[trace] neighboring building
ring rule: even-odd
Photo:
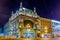
[[[52,38],[51,34],[52,36],[52,32],[51,21],[50,19],[46,19],[38,16],[36,10],[36,8],[34,8],[34,11],[28,9],[23,7],[22,4],[21,2],[20,7],[18,11],[15,12],[17,13],[13,13],[13,11],[11,17],[10,17],[8,22],[5,26],[4,29],[4,33],[7,35],[12,35],[17,37],[18,38]]]
[[[52,20],[52,24],[53,34],[60,34],[60,22],[58,21]]]
[[[52,26],[53,34],[56,35],[60,35],[60,21],[58,21],[52,20]]]
[[[7,22],[4,26],[4,35],[8,35],[8,33],[10,30],[9,26],[9,22]]]

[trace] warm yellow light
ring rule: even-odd
[[[44,29],[48,29],[48,27],[46,25]]]
[[[41,37],[44,37],[44,34],[41,34]]]
[[[21,26],[22,25],[18,26],[21,27]]]
[[[47,31],[49,30],[45,30],[45,33],[49,32]]]
[[[27,27],[30,28],[30,24],[27,24]]]

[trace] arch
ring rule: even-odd
[[[25,27],[28,27],[33,28],[33,22],[29,20],[24,20],[24,22],[23,22]]]

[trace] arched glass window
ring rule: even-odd
[[[32,29],[25,29],[24,28],[23,33],[24,38],[34,38],[34,30]]]

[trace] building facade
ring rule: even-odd
[[[37,38],[52,38],[52,31],[51,20],[50,19],[46,19],[38,16],[36,10],[36,8],[34,8],[34,11],[28,9],[23,7],[22,4],[23,3],[20,3],[20,7],[19,10],[15,11],[17,12],[15,13],[12,12],[12,14],[10,18],[9,19],[8,25],[7,29],[4,30],[8,30],[10,31],[6,32],[8,35],[12,35],[17,37],[18,38],[34,38],[32,39]]]

